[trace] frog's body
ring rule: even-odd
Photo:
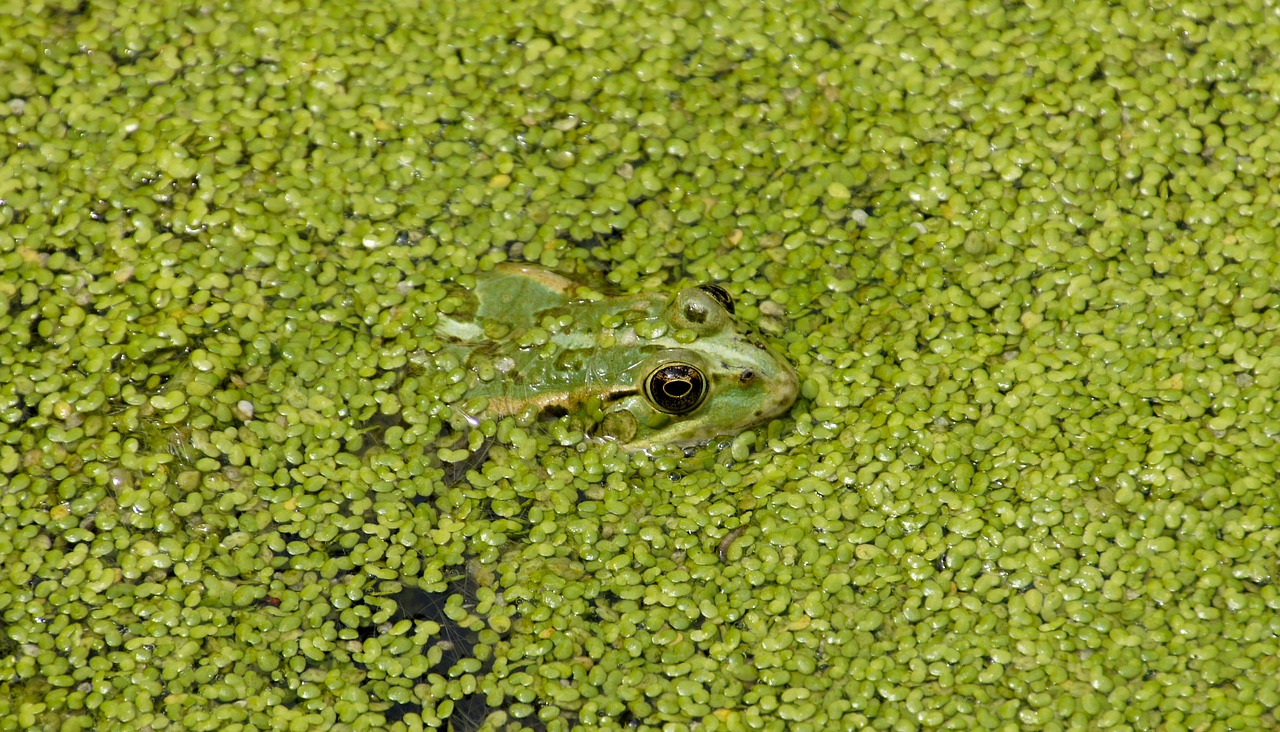
[[[740,331],[733,318],[731,301],[723,289],[713,285],[683,289],[674,295],[642,294],[606,298],[555,273],[528,265],[505,264],[478,276],[465,308],[453,318],[442,316],[437,330],[448,342],[443,352],[455,356],[469,373],[468,398],[483,397],[485,416],[515,415],[529,409],[551,416],[589,411],[599,417],[598,432],[636,450],[663,444],[687,445],[738,432],[782,414],[792,405],[798,390],[797,376],[787,363],[767,349],[753,333]]]

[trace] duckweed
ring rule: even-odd
[[[709,729],[1275,729],[1280,701],[1280,519],[1276,477],[1280,156],[1275,89],[1280,23],[1246,2],[1158,9],[1142,3],[862,5],[728,3],[706,10],[684,2],[445,4],[429,19],[411,2],[304,7],[281,0],[188,11],[176,4],[51,3],[0,22],[0,421],[0,729],[424,729],[704,728]],[[802,374],[801,400],[786,418],[701,449],[633,455],[591,439],[576,420],[470,422],[463,371],[438,353],[437,315],[461,307],[446,285],[513,258],[643,291],[717,279]]]

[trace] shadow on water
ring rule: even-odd
[[[448,590],[432,592],[408,585],[390,597],[397,609],[389,622],[393,624],[403,620],[434,623],[440,627],[432,646],[441,654],[428,672],[448,678],[451,670],[461,661],[476,658],[475,650],[479,640],[479,633],[450,617],[449,608],[451,601],[470,614],[474,613],[479,585],[472,575],[459,567],[457,573],[450,577]],[[444,720],[447,730],[454,732],[476,732],[495,710],[488,705],[485,693],[478,689],[453,700],[453,712]],[[467,472],[482,467],[494,441],[487,439],[463,461],[445,464],[442,481],[445,486],[452,486],[465,479]],[[400,721],[410,714],[422,716],[424,710],[420,702],[412,701],[393,704],[385,713],[388,722]],[[483,678],[491,669],[492,657],[487,655],[475,673],[476,678]],[[374,627],[361,628],[361,640],[377,635]],[[418,497],[412,502],[419,503],[430,498]]]
[[[475,608],[477,584],[469,574],[463,574],[452,582],[448,591],[430,592],[409,586],[390,597],[398,608],[392,620],[428,621],[438,624],[440,629],[434,645],[441,652],[439,660],[428,671],[448,678],[449,671],[460,661],[475,657],[475,648],[478,642],[478,633],[461,625],[449,617],[446,609],[452,596],[462,595],[462,607],[470,611]],[[454,700],[453,710],[446,722],[446,728],[455,732],[473,732],[479,729],[492,712],[482,691],[477,690]],[[388,722],[398,721],[410,714],[423,714],[422,704],[415,702],[395,703],[385,714]],[[489,670],[493,661],[486,659],[475,675],[482,678]],[[375,634],[371,628],[368,637]]]

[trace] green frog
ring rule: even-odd
[[[463,404],[473,417],[498,417],[532,412],[542,417],[587,416],[596,436],[615,440],[631,451],[663,445],[687,446],[743,431],[787,412],[798,394],[798,380],[791,366],[735,321],[733,300],[721,286],[710,284],[686,288],[671,295],[651,293],[607,297],[551,271],[531,265],[507,263],[475,276],[474,285],[461,297],[461,308],[441,317],[435,329],[445,343],[438,356],[457,360],[469,380]]]

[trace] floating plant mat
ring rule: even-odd
[[[1276,496],[1280,135],[1275,134],[1280,19],[1250,4],[842,4],[742,3],[408,3],[26,3],[0,26],[0,730],[563,729],[1275,729],[1280,701],[1280,497]],[[797,403],[775,419],[700,446],[633,451],[593,438],[576,416],[464,418],[465,374],[426,366],[452,284],[508,261],[532,263],[619,293],[667,293],[713,281],[799,376]]]

